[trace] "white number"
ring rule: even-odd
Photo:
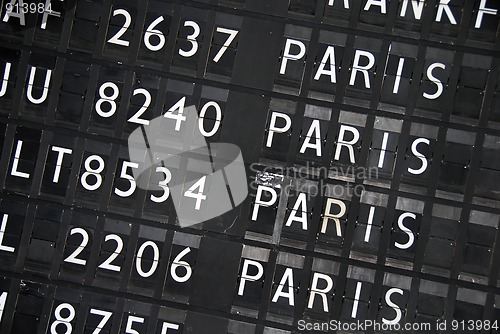
[[[160,203],[161,203],[167,200],[170,194],[168,184],[171,180],[172,175],[170,171],[165,167],[157,167],[155,172],[160,172],[164,174],[165,175],[165,179],[164,180],[159,182],[159,185],[163,190],[164,191],[162,195],[163,196],[157,197],[151,194],[150,198],[153,202]]]
[[[198,121],[199,123],[199,129],[202,135],[206,137],[212,137],[219,130],[222,117],[222,112],[221,108],[217,102],[213,101],[209,101],[202,107]],[[186,121],[186,116],[184,116],[184,110],[186,99],[186,97],[183,97],[173,105],[164,115],[164,117],[172,119],[176,121],[175,126],[175,131],[180,131],[181,126],[182,122]],[[211,131],[206,131],[204,127],[204,118],[207,112],[210,107],[213,107],[215,111],[215,123]],[[176,114],[173,113],[176,112]]]
[[[118,256],[122,250],[123,248],[123,241],[119,236],[114,234],[110,234],[105,237],[105,242],[110,241],[108,240],[113,240],[115,241],[117,245],[115,250],[102,264],[98,266],[99,268],[108,269],[108,270],[120,272],[121,268],[120,266],[111,264]]]
[[[188,189],[184,194],[184,196],[196,199],[195,209],[200,211],[201,206],[201,202],[202,200],[206,200],[206,195],[203,194],[204,186],[205,186],[206,176],[204,176],[201,178]],[[195,194],[194,191],[197,189],[199,189],[198,193]]]
[[[98,315],[103,317],[95,329],[92,334],[99,334],[109,320],[113,314],[114,313],[102,310],[95,309],[91,309],[90,312],[92,314]]]
[[[121,197],[127,197],[131,196],[134,192],[136,188],[136,182],[133,176],[128,174],[127,173],[127,168],[139,168],[139,165],[136,163],[125,161],[124,160],[122,167],[120,175],[120,177],[129,181],[130,185],[129,189],[125,191],[123,191],[117,188],[115,188],[114,193]]]
[[[160,252],[158,246],[152,241],[145,241],[140,247],[137,253],[136,260],[136,267],[137,271],[141,277],[147,278],[154,274],[158,266]],[[142,257],[145,250],[148,246],[152,248],[154,253],[153,258],[153,262],[149,271],[145,272],[142,269]]]
[[[119,95],[119,90],[118,86],[114,83],[110,82],[103,83],[99,89],[99,94],[100,98],[96,104],[96,111],[100,116],[104,118],[108,118],[114,115],[117,109],[117,105],[116,100]],[[109,111],[103,111],[101,106],[105,103],[109,103],[110,107]],[[106,95],[106,89],[110,87],[113,91],[112,95]]]
[[[175,257],[172,263],[170,271],[171,275],[175,281],[179,282],[180,283],[186,282],[191,277],[192,273],[192,269],[189,263],[185,261],[181,261],[181,258],[187,254],[192,250],[188,247],[187,247]],[[180,268],[180,266],[184,267],[186,271],[185,275],[181,277],[177,275],[176,271],[179,266]]]
[[[175,131],[180,131],[181,122],[186,121],[186,117],[184,116],[183,115],[186,98],[187,97],[183,97],[168,110],[164,115],[165,118],[168,118],[176,120]],[[177,115],[174,115],[173,112],[176,111],[177,109]]]
[[[82,236],[82,240],[80,246],[76,247],[78,248],[63,261],[67,262],[82,265],[86,265],[86,260],[82,259],[78,259],[77,257],[84,249],[87,245],[89,241],[89,236],[87,231],[81,228],[74,228],[70,230],[70,235],[79,234]]]
[[[217,63],[221,58],[224,54],[229,46],[237,36],[238,32],[237,30],[227,29],[228,28],[217,27],[216,31],[221,33],[228,34],[228,38],[227,39],[223,44],[223,45],[219,51],[215,56],[213,60]]]
[[[0,322],[1,320],[3,315],[3,311],[5,308],[5,306],[8,294],[7,292],[3,292],[0,296]]]
[[[90,155],[85,161],[85,168],[86,172],[82,174],[81,181],[82,186],[86,189],[90,191],[97,190],[101,186],[102,182],[102,176],[99,174],[105,169],[105,164],[103,158],[97,155]],[[87,181],[87,179],[91,174],[96,178],[96,182],[94,185],[90,185]],[[98,168],[94,169],[90,165],[92,161],[97,161],[99,165]]]
[[[132,328],[133,323],[144,323],[144,318],[132,316],[133,315],[129,315],[126,326],[125,333],[130,334],[140,334],[138,331]]]
[[[189,51],[185,51],[181,49],[179,49],[179,54],[184,57],[191,57],[196,54],[196,53],[198,49],[198,43],[196,40],[200,33],[200,28],[198,24],[196,22],[192,21],[185,21],[184,26],[188,28],[188,26],[193,28],[193,32],[192,34],[187,36],[187,40],[191,43],[192,47]]]
[[[145,101],[143,105],[128,121],[133,123],[145,125],[149,125],[150,121],[149,120],[145,120],[140,118],[147,110],[151,103],[152,99],[151,95],[147,90],[142,88],[139,88],[134,90],[133,95],[134,96],[141,94],[145,97]]]
[[[67,303],[62,303],[55,309],[54,314],[56,321],[53,322],[51,326],[51,334],[61,334],[57,332],[57,327],[60,323],[61,324],[66,327],[66,331],[63,333],[68,334],[72,333],[72,324],[70,323],[75,317],[75,310],[73,306]],[[67,309],[69,311],[69,315],[67,317],[63,317],[61,316],[61,312],[63,309]]]
[[[107,41],[110,43],[128,47],[129,45],[129,41],[121,40],[120,37],[126,32],[130,25],[132,21],[131,15],[124,9],[117,9],[113,11],[113,16],[121,15],[125,17],[125,21],[123,27],[111,38]]]
[[[163,322],[162,331],[161,329],[161,334],[167,334],[168,330],[168,329],[172,329],[177,330],[179,329],[179,325],[166,322]]]
[[[222,112],[220,107],[219,104],[213,101],[208,101],[202,108],[200,112],[200,117],[198,121],[199,123],[199,129],[202,135],[206,137],[211,137],[216,134],[220,126],[221,116],[222,118]],[[205,131],[204,126],[204,118],[207,111],[210,106],[214,108],[216,113],[216,117],[215,123],[212,130],[209,132]]]
[[[144,42],[147,48],[152,51],[158,51],[164,47],[165,43],[165,38],[162,32],[153,28],[157,26],[157,25],[164,21],[164,20],[163,16],[160,16],[149,25],[144,36]],[[152,44],[150,40],[152,36],[156,36],[160,39],[159,40],[158,44],[154,45]]]

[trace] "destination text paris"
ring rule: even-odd
[[[314,80],[329,79],[332,84],[336,84],[342,61],[339,50],[333,45],[329,45],[324,52],[320,50],[321,54],[308,55],[307,41],[288,37],[285,42],[284,50],[280,62],[279,71],[280,75],[285,77],[294,72],[293,66],[302,62],[311,56],[318,61],[318,65],[313,74]],[[367,89],[371,88],[370,76],[372,72],[376,70],[377,66],[384,66],[385,59],[379,63],[376,59],[376,54],[367,50],[355,49],[353,60],[349,60],[349,77],[348,86],[363,86]],[[429,91],[422,93],[425,98],[431,100],[436,99],[442,95],[445,78],[440,77],[447,69],[447,65],[442,62],[432,62],[425,67],[423,75],[434,84],[434,91]],[[403,0],[397,15],[403,17],[414,20],[423,21],[426,2],[422,0]],[[440,0],[433,11],[434,21],[458,25],[459,18],[453,12],[450,5],[454,5],[452,0]],[[498,10],[494,8],[489,8],[486,0],[481,0],[478,8],[474,8],[473,19],[474,24],[472,29],[481,29],[486,15],[497,16]],[[367,0],[362,7],[363,11],[373,11],[380,10],[380,14],[387,14],[389,0]],[[401,81],[408,59],[400,57],[398,64],[392,91],[396,95],[399,91]],[[341,9],[351,9],[351,0],[329,0],[328,5]]]

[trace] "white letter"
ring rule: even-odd
[[[70,149],[54,146],[53,146],[51,151],[58,152],[58,153],[54,174],[53,179],[53,183],[58,183],[59,180],[62,163],[64,156],[64,154],[72,154],[72,150]]]
[[[438,7],[436,18],[436,22],[441,22],[442,15],[444,11],[452,24],[455,25],[457,24],[452,12],[448,5],[451,0],[440,0]]]
[[[280,74],[285,74],[288,60],[292,59],[293,60],[298,60],[304,57],[306,53],[306,47],[304,43],[300,41],[291,39],[287,39],[286,43],[283,57],[280,70]],[[298,54],[290,54],[290,50],[292,44],[299,46],[300,50]]]
[[[6,301],[8,294],[7,292],[3,292],[0,296],[0,321],[1,321],[3,313],[3,311],[5,308]]]
[[[357,313],[359,306],[359,300],[362,287],[362,282],[357,282],[353,305],[351,313],[351,318],[355,319],[357,317]]]
[[[343,3],[344,3],[344,7],[345,9],[349,9],[349,0],[344,0]],[[335,5],[334,4],[334,1],[336,0],[329,0],[329,1],[328,5],[331,6]]]
[[[7,85],[10,74],[11,67],[11,63],[10,62],[6,62],[4,74],[2,82],[2,85],[0,89],[0,97],[3,97],[5,94],[7,90]]]
[[[307,209],[306,194],[304,193],[300,193],[296,201],[288,219],[286,223],[286,226],[291,226],[292,222],[297,221],[302,223],[302,226],[303,230],[307,230]],[[297,211],[301,213],[300,217],[297,217],[296,215]]]
[[[328,46],[322,59],[319,67],[315,75],[314,80],[319,80],[321,76],[321,75],[325,74],[330,76],[331,83],[336,83],[335,60],[335,50],[333,46]],[[326,64],[330,64],[330,68],[329,70],[325,70]]]
[[[304,153],[307,148],[312,148],[316,150],[316,155],[320,158],[322,153],[321,150],[320,125],[320,124],[319,120],[313,120],[313,121],[304,139],[304,142],[301,147],[300,152],[300,153]],[[312,144],[311,141],[312,138],[315,138],[315,144]]]
[[[404,65],[405,60],[404,58],[400,58],[398,65],[397,73],[396,74],[395,81],[393,89],[393,94],[397,94],[398,93],[401,79],[402,72]]]
[[[364,241],[365,242],[369,242],[369,241],[371,234],[372,227],[374,215],[375,209],[375,207],[371,206],[370,209],[369,214],[367,227],[365,232]]]
[[[319,273],[314,273],[312,282],[310,295],[308,304],[308,308],[312,308],[314,303],[314,299],[316,295],[320,296],[322,300],[324,312],[329,312],[329,309],[326,294],[332,290],[334,284],[332,278],[327,275]],[[319,278],[327,282],[327,287],[323,289],[318,289],[318,284]]]
[[[19,2],[18,6],[16,6],[18,9],[17,13],[12,10],[11,12],[6,12],[4,17],[3,20],[4,22],[8,22],[11,16],[14,17],[19,18],[20,22],[20,25],[25,26],[25,18],[23,8],[23,1],[19,0]],[[14,8],[14,4],[18,1],[16,0],[12,0],[10,3],[12,9]]]
[[[414,14],[415,19],[420,20],[423,12],[425,1],[425,0],[419,1],[421,0],[411,0],[411,2]],[[403,0],[403,1],[400,14],[401,17],[405,17],[407,9],[409,0]]]
[[[60,17],[62,13],[50,10],[45,10],[51,6],[51,0],[46,0],[44,8],[45,8],[42,18],[41,29],[46,29],[47,19],[49,15],[57,17]]]
[[[396,313],[396,317],[392,320],[387,320],[386,318],[382,318],[383,323],[391,325],[397,324],[401,319],[402,313],[399,307],[394,303],[390,300],[390,298],[393,293],[397,293],[401,295],[403,295],[403,290],[398,288],[392,288],[387,291],[387,292],[385,296],[385,300],[388,306],[389,306],[394,309]]]
[[[19,140],[18,140],[15,152],[13,164],[12,163],[11,175],[23,178],[29,179],[30,175],[30,174],[22,172],[21,172],[17,170],[21,152],[23,143],[23,141]]]
[[[244,259],[243,267],[239,286],[238,291],[238,295],[242,296],[244,292],[244,290],[245,284],[247,280],[253,282],[254,282],[262,278],[264,271],[263,265],[259,263],[259,262],[247,259]],[[249,265],[251,265],[255,266],[258,270],[257,274],[253,276],[252,275],[248,275],[248,271]]]
[[[51,70],[47,70],[47,71],[44,84],[44,87],[41,98],[36,99],[32,96],[32,92],[34,80],[36,73],[36,67],[32,67],[30,72],[30,76],[27,90],[27,94],[28,100],[34,104],[39,104],[43,103],[46,99],[48,94],[48,89],[50,84],[51,76]]]
[[[272,302],[276,302],[280,298],[278,297],[283,297],[288,298],[290,306],[294,306],[294,297],[293,276],[293,271],[291,268],[287,268],[284,273],[282,278],[277,288],[277,290],[273,297]],[[287,281],[288,281],[288,292],[283,292],[283,288],[284,288]]]
[[[271,116],[267,141],[266,143],[266,147],[271,147],[274,133],[284,133],[290,129],[291,127],[291,117],[286,114],[277,112],[273,112]],[[285,127],[281,128],[276,127],[276,123],[278,117],[279,117],[285,120]]]
[[[341,237],[342,235],[341,227],[339,218],[341,218],[346,212],[346,207],[345,203],[337,199],[329,198],[328,197],[324,215],[323,221],[321,229],[321,233],[326,233],[327,226],[329,219],[333,219],[334,220],[336,224],[336,228],[337,236]],[[338,205],[340,209],[339,213],[335,214],[331,213],[331,208],[332,204],[334,204]]]
[[[474,28],[480,28],[482,23],[483,15],[486,14],[493,15],[497,15],[497,9],[487,8],[486,9],[486,4],[487,0],[481,0],[477,16],[477,18],[475,22]]]
[[[418,138],[412,143],[411,150],[412,152],[415,156],[416,157],[420,159],[422,163],[422,166],[418,169],[413,169],[409,167],[408,172],[412,174],[417,175],[424,173],[428,165],[428,162],[424,155],[417,151],[417,148],[418,144],[423,143],[430,145],[430,141],[428,139],[424,138]]]
[[[386,14],[386,1],[384,0],[368,0],[364,8],[365,11],[368,11],[372,5],[378,6],[381,8],[381,12],[382,14]]]
[[[433,75],[432,71],[436,68],[438,68],[445,69],[445,65],[441,63],[433,63],[428,67],[427,71],[427,75],[428,79],[432,81],[437,87],[437,89],[436,93],[432,94],[423,93],[423,96],[428,99],[435,99],[439,97],[443,92],[443,85],[441,81]]]
[[[381,150],[379,158],[378,167],[379,168],[383,168],[384,164],[385,157],[387,145],[388,145],[388,140],[389,134],[388,132],[384,132]]]
[[[276,203],[277,199],[277,192],[273,188],[260,185],[259,184],[257,191],[256,198],[253,211],[252,214],[252,220],[255,221],[257,220],[258,212],[260,206],[263,206],[268,207]],[[271,200],[267,202],[263,201],[262,200],[262,195],[263,191],[268,191],[271,195]]]
[[[405,218],[410,217],[414,219],[416,219],[416,215],[413,213],[406,212],[402,214],[401,214],[399,218],[398,219],[398,227],[404,232],[408,235],[408,242],[404,244],[401,244],[397,242],[395,242],[395,246],[400,249],[406,249],[410,248],[413,244],[415,238],[411,230],[405,226],[404,225],[403,223]]]
[[[354,150],[352,146],[353,145],[359,140],[360,136],[359,132],[356,128],[349,126],[345,125],[341,125],[340,127],[338,140],[334,158],[335,160],[339,160],[342,147],[346,147],[348,149],[350,157],[350,162],[354,164],[355,162]],[[354,138],[350,141],[345,141],[344,137],[346,131],[347,131],[351,132],[354,136]]]
[[[357,50],[355,52],[355,56],[350,80],[349,85],[354,85],[356,80],[356,76],[357,72],[362,72],[365,82],[365,87],[370,89],[370,82],[368,70],[372,68],[375,64],[375,58],[373,54],[367,51]],[[364,66],[360,66],[360,56],[365,56],[369,59],[368,65]]]
[[[3,217],[2,222],[0,226],[0,251],[11,252],[12,254],[15,250],[15,248],[13,247],[3,245],[3,240],[5,232],[8,219],[8,214],[4,214]],[[0,318],[1,320],[1,315]]]

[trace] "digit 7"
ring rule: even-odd
[[[213,60],[217,63],[219,61],[233,41],[236,37],[239,32],[239,31],[231,29],[221,27],[217,27],[216,30],[218,32],[223,33],[228,35],[228,37],[221,48],[215,56]]]

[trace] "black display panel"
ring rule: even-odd
[[[4,0],[0,13],[0,320],[0,333],[220,333],[247,334],[326,333],[407,333],[448,332],[499,333],[500,322],[500,46],[499,3],[494,0],[267,0],[134,0],[34,1]],[[166,128],[156,128],[159,121],[175,128],[180,139],[200,136],[209,146],[230,142],[240,149],[248,195],[237,202],[233,173],[224,173],[230,208],[186,228],[175,195],[175,170],[190,170],[190,177],[205,180],[203,168],[180,158],[175,167],[157,164],[147,154],[156,143],[150,134]],[[188,186],[184,179],[181,203],[204,204],[216,185],[209,182]],[[147,149],[139,162],[133,157],[133,132],[143,131]],[[191,126],[185,117],[190,106],[195,106],[198,119]],[[142,187],[137,170],[153,181],[154,186]],[[229,159],[216,149],[209,157]]]

